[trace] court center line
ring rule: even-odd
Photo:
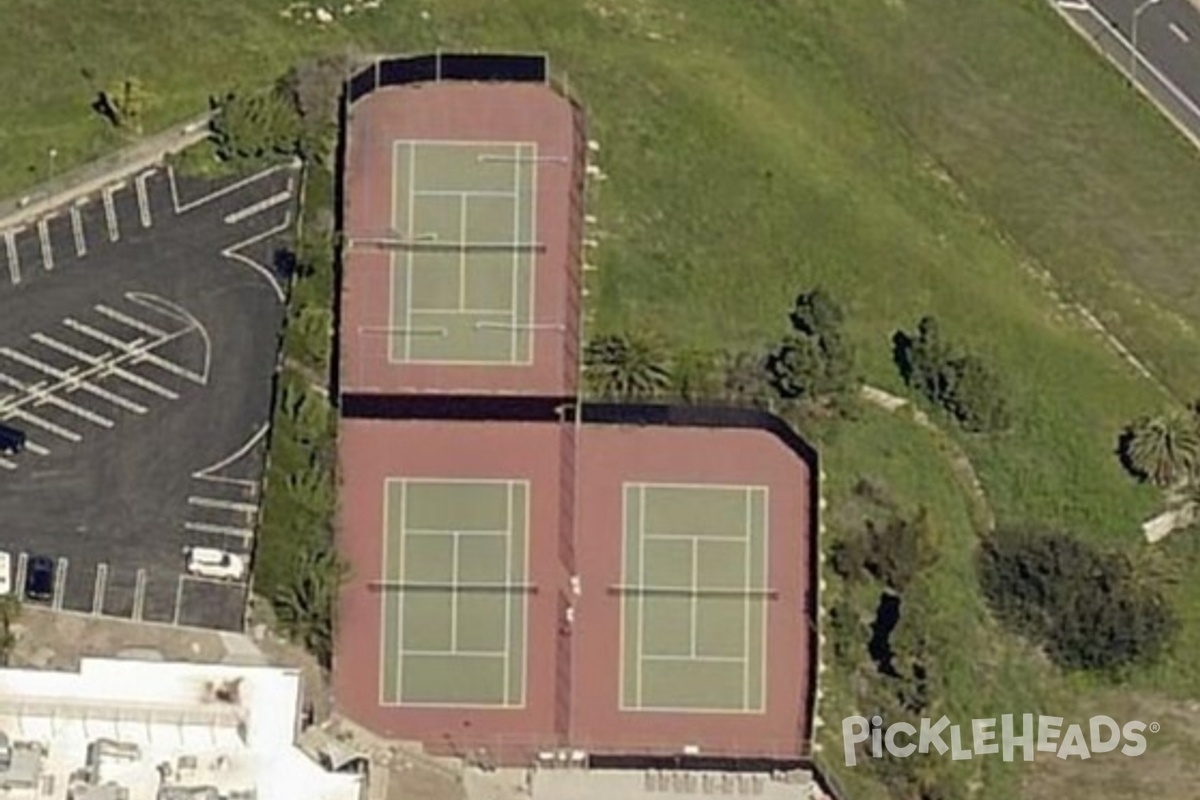
[[[406,239],[413,239],[414,213],[415,199],[413,195],[415,188],[415,162],[417,157],[416,142],[409,142],[408,178],[407,193],[407,220]],[[405,276],[406,284],[404,322],[404,327],[410,326],[412,319],[413,261],[414,251],[409,247],[405,252]],[[404,362],[408,363],[411,359],[411,337],[404,336]],[[394,304],[389,310],[390,315],[395,313]]]
[[[506,650],[503,673],[504,682],[502,695],[504,704],[510,704],[510,694],[509,687],[513,646],[511,640],[512,592],[505,591],[504,641]],[[511,560],[513,521],[513,498],[514,484],[510,483],[507,489],[506,504],[507,525],[509,533],[505,540],[505,583],[512,584]]]
[[[697,656],[697,633],[698,590],[699,586],[698,575],[698,559],[699,545],[696,537],[691,537],[691,590],[689,598],[690,626],[690,655],[694,660]]]
[[[519,305],[517,299],[519,284],[518,278],[520,253],[518,248],[514,248],[510,258],[510,286],[509,315],[511,327],[509,334],[510,338],[509,363],[516,361],[517,323],[517,310]],[[512,240],[517,242],[520,231],[520,204],[519,199],[514,199],[513,226]],[[519,193],[520,187],[520,158],[514,160],[513,189],[514,193]]]
[[[461,245],[460,250],[458,304],[460,311],[466,309],[466,289],[467,235],[468,202],[465,195],[461,195],[459,206],[460,214],[459,241]]]

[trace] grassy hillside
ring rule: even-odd
[[[148,128],[190,116],[214,93],[276,73],[307,52],[414,51],[436,46],[545,50],[587,101],[607,180],[597,191],[600,271],[591,296],[599,328],[649,328],[682,345],[760,344],[782,332],[783,315],[796,291],[819,281],[845,302],[869,381],[899,391],[889,349],[891,332],[935,312],[949,335],[982,353],[1009,383],[1018,422],[1011,432],[988,442],[963,439],[1000,521],[1035,520],[1063,525],[1106,543],[1137,548],[1137,524],[1155,508],[1158,497],[1129,483],[1111,454],[1118,429],[1129,417],[1165,406],[1169,398],[1131,368],[1068,304],[1082,301],[1182,399],[1200,394],[1200,271],[1200,158],[1038,0],[472,0],[384,1],[382,7],[325,27],[282,18],[283,0],[223,0],[172,4],[169,14],[152,2],[9,0],[0,11],[0,77],[10,89],[0,140],[0,195],[16,192],[45,174],[48,147],[57,148],[59,169],[113,146],[117,138],[87,107],[100,87],[123,76],[139,76],[153,95]],[[944,601],[937,632],[957,654],[944,675],[947,714],[967,718],[1007,712],[1100,713],[1112,697],[1086,681],[1057,677],[1020,645],[990,628],[972,581],[973,531],[945,456],[916,425],[873,413],[822,431],[833,508],[851,505],[850,488],[862,474],[885,483],[905,506],[928,505],[946,553],[928,590]],[[1191,665],[1200,649],[1200,553],[1172,542],[1181,581],[1172,589],[1186,618],[1177,651],[1161,668],[1134,675],[1127,715],[1147,714],[1200,689]],[[1020,767],[968,766],[998,797],[1018,797],[1059,776],[1053,763],[1032,774]],[[833,676],[825,717],[850,713],[849,686]],[[1088,798],[1129,796],[1130,767],[1124,780],[1087,788]],[[859,771],[844,777],[870,798],[870,776]],[[1174,798],[1172,784],[1134,784],[1135,788]]]

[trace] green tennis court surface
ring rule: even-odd
[[[392,254],[390,279],[389,362],[413,362],[474,365],[529,364],[532,358],[533,265],[535,250],[535,201],[537,146],[533,143],[463,143],[428,141],[398,141],[394,143],[392,225],[404,246]]]
[[[525,704],[525,638],[527,595],[527,483],[505,481],[473,482],[392,479],[387,481],[384,526],[381,703],[387,705],[519,707]]]
[[[771,594],[767,586],[767,488],[645,484],[624,485],[624,561],[622,591],[621,707],[626,710],[718,712],[764,711],[766,604]]]

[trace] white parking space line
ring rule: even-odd
[[[116,338],[72,318],[68,318],[63,321],[64,325],[90,337],[135,356],[134,363],[148,363],[185,378],[199,385],[205,385],[207,381],[203,376],[179,366],[168,360],[155,355],[148,351],[157,343],[148,343],[143,339],[136,339],[130,342]]]
[[[79,258],[85,256],[87,251],[79,203],[70,208],[70,217],[76,254]]]
[[[144,609],[146,578],[146,570],[140,567],[136,572],[136,579],[134,591],[132,618],[135,621],[141,621],[143,617]]]
[[[135,179],[135,186],[139,211],[140,222],[143,228],[150,228],[152,223],[147,193],[146,180],[154,174],[153,170],[138,175]]]
[[[16,572],[14,579],[14,589],[19,596],[23,596],[27,569],[28,555],[24,552],[18,553]]]
[[[108,566],[104,563],[97,564],[94,588],[92,608],[92,614],[97,615],[102,614],[106,588]]]
[[[114,423],[110,420],[75,404],[61,398],[45,388],[43,383],[33,384],[26,384],[4,373],[0,373],[0,382],[13,388],[19,389],[35,399],[37,405],[51,405],[74,414],[102,427],[111,428]],[[8,355],[12,352],[5,348],[0,348],[0,355]]]
[[[133,385],[137,386],[167,399],[178,399],[178,394],[151,381],[117,366],[108,359],[86,353],[39,332],[31,335],[33,341],[56,350],[91,365],[105,367],[104,374],[119,378]]]
[[[18,465],[17,464],[2,457],[0,457],[0,469],[9,470],[13,470],[17,469]]]
[[[59,557],[57,563],[53,592],[52,607],[56,610],[61,610],[65,592],[65,585],[69,564],[68,560],[64,557]]]
[[[119,228],[114,206],[113,197],[114,193],[124,186],[124,184],[118,184],[118,185],[106,188],[102,190],[102,198],[105,214],[107,227],[110,241],[115,243],[119,238]]]
[[[239,190],[285,169],[290,169],[294,167],[287,165],[278,165],[266,169],[256,174],[223,187],[207,195],[192,200],[186,203],[180,203],[173,169],[168,168],[168,179],[170,183],[173,202],[176,213],[180,214]]]
[[[27,440],[25,445],[25,449],[40,456],[44,456],[48,455],[50,451],[45,447],[35,442]]]
[[[72,392],[77,388],[127,410],[144,414],[147,409],[107,390],[75,374],[79,368],[73,367],[67,370],[58,369],[18,351],[5,347],[0,347],[0,354],[12,360],[23,364],[62,381],[67,392]],[[113,422],[97,414],[87,417],[85,414],[92,414],[84,409],[84,416],[97,424],[111,427]]]
[[[8,267],[12,284],[16,285],[20,283],[21,277],[18,251],[15,244],[15,237],[17,230],[4,231],[5,244],[7,256]]]
[[[48,227],[50,217],[46,217],[39,220],[36,225],[41,249],[43,266],[48,271],[53,270],[54,266],[54,262]]]
[[[199,496],[191,496],[186,499],[189,504],[200,507],[227,510],[247,514],[255,514],[258,510],[258,506],[253,503],[239,502]]]
[[[216,534],[235,537],[241,539],[244,543],[253,539],[254,534],[252,530],[244,528],[188,521],[184,523],[184,528],[189,531]]]
[[[1181,42],[1186,43],[1190,41],[1190,37],[1185,30],[1175,23],[1171,21],[1168,26],[1171,31]]]
[[[148,334],[155,336],[163,337],[168,335],[166,332],[137,319],[102,304],[98,304],[93,307],[100,314],[127,326]]]
[[[179,625],[180,608],[182,599],[184,576],[180,575],[177,579],[177,588],[172,620],[172,625]]]
[[[289,180],[289,188],[251,205],[233,212],[224,217],[224,222],[231,225],[239,223],[250,217],[268,210],[273,207],[289,201],[293,197]]]
[[[5,412],[0,408],[0,418],[15,417],[66,440],[77,443],[82,440],[82,436],[75,432],[50,422],[24,409],[12,410]],[[0,382],[3,382],[3,376],[0,374]]]

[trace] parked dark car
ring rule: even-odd
[[[55,564],[51,558],[44,556],[33,556],[28,560],[26,573],[25,588],[25,595],[28,600],[45,603],[51,602],[54,594]]]
[[[20,430],[1,423],[0,424],[0,453],[16,455],[24,449],[26,441],[26,436],[24,432]]]

